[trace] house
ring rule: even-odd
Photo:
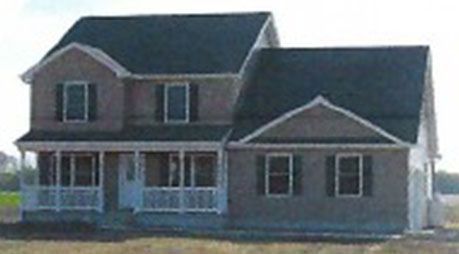
[[[343,48],[281,48],[271,13],[252,13],[130,16],[122,17],[85,17],[76,22],[61,39],[40,61],[21,76],[31,89],[31,130],[16,141],[23,158],[28,154],[36,155],[38,168],[34,182],[23,180],[21,213],[23,221],[83,221],[105,226],[165,227],[231,229],[280,229],[310,231],[394,232],[415,231],[435,224],[433,217],[437,206],[432,183],[438,152],[429,47],[423,46]]]

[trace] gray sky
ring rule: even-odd
[[[287,47],[307,47],[427,44],[431,46],[433,58],[433,69],[440,148],[443,157],[438,168],[459,172],[459,114],[455,110],[459,110],[459,77],[456,73],[459,67],[459,1],[391,0],[378,1],[360,0],[331,0],[309,1],[287,0],[236,0],[226,1],[182,0],[153,1],[147,0],[64,0],[16,0],[2,2],[0,21],[0,115],[3,119],[0,123],[0,149],[12,154],[17,152],[12,142],[29,129],[29,87],[21,82],[18,75],[37,62],[43,55],[81,15],[118,15],[170,13],[221,12],[248,11],[272,11],[274,15],[282,46]]]

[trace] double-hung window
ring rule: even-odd
[[[336,196],[341,196],[358,197],[362,196],[363,178],[363,159],[362,155],[356,154],[339,154],[336,158],[336,169],[335,188]]]
[[[64,116],[63,117],[64,121],[71,122],[73,121],[80,122],[80,121],[84,122],[88,120],[88,102],[89,98],[88,91],[88,82],[68,82],[64,84],[64,89],[63,112]]]
[[[164,90],[165,94],[164,97],[165,98],[164,103],[164,110],[165,110],[164,114],[166,122],[188,122],[190,113],[190,105],[189,84],[185,83],[172,83],[166,85]]]
[[[291,154],[269,154],[265,162],[265,185],[266,195],[271,196],[286,196],[292,194],[293,180],[293,158]]]

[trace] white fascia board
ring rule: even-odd
[[[322,96],[318,95],[317,97],[310,102],[304,105],[294,109],[282,115],[268,123],[262,126],[250,134],[239,140],[242,143],[246,143],[262,134],[264,132],[272,128],[304,111],[314,107],[320,105],[324,106],[332,110],[340,113],[346,116],[370,129],[394,142],[399,145],[408,146],[412,145],[403,141],[375,125],[352,112],[348,110],[338,106],[334,105]]]
[[[15,143],[19,150],[26,151],[114,151],[112,152],[121,151],[168,151],[172,150],[197,151],[218,151],[221,147],[221,142],[201,142],[195,141],[185,142],[187,141],[180,142],[154,141],[150,142],[146,141],[137,141],[139,142],[131,141],[124,142],[108,141],[94,141],[96,142],[88,141],[19,141]]]
[[[256,39],[251,48],[247,54],[245,59],[244,59],[243,63],[240,68],[238,74],[239,77],[243,77],[242,76],[247,66],[255,51],[258,47],[260,43],[260,41],[265,32],[268,27],[268,26],[273,19],[272,16],[272,14],[270,14],[265,21],[260,30],[258,35],[257,35]]]
[[[79,43],[73,42],[62,48],[53,53],[49,56],[33,66],[20,76],[22,80],[26,83],[31,83],[35,74],[39,71],[45,66],[57,59],[64,54],[70,50],[75,49],[85,53],[93,58],[108,68],[112,71],[119,77],[126,77],[132,75],[129,71],[102,50],[91,46]]]
[[[230,149],[292,149],[406,149],[411,148],[402,145],[396,144],[338,144],[329,143],[331,144],[315,143],[295,143],[283,144],[261,143],[241,143],[237,141],[233,141],[228,143],[227,147]]]

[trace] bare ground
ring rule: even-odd
[[[53,253],[66,254],[81,253],[85,254],[94,253],[100,254],[111,253],[119,254],[142,253],[169,253],[174,254],[189,253],[193,254],[224,253],[317,253],[325,254],[330,253],[405,253],[428,254],[459,253],[459,226],[459,207],[448,208],[448,218],[449,222],[447,228],[428,231],[424,234],[407,236],[397,239],[324,237],[301,235],[279,237],[244,234],[217,234],[210,232],[167,232],[163,231],[141,232],[126,232],[97,230],[91,226],[67,225],[48,225],[44,224],[26,225],[17,223],[17,207],[2,207],[0,211],[2,223],[0,227],[0,253],[4,254],[17,253]]]

